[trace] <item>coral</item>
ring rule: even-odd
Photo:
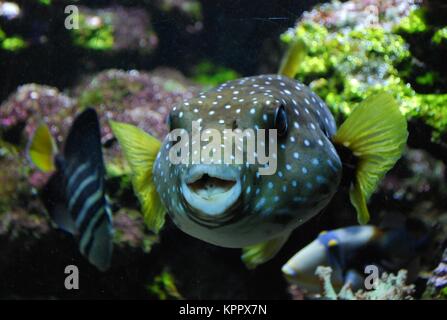
[[[330,29],[349,28],[359,28],[375,26],[379,25],[387,30],[391,29],[402,17],[406,17],[415,5],[422,1],[414,0],[387,0],[383,1],[367,0],[353,0],[344,2],[334,1],[315,8],[309,12],[305,12],[303,15],[304,20],[311,21],[318,23],[323,23],[325,27]]]
[[[154,5],[165,15],[170,15],[177,18],[176,26],[181,28],[185,31],[193,34],[198,32],[202,30],[203,25],[202,21],[203,19],[202,6],[199,0],[155,0]]]
[[[16,52],[27,47],[28,45],[26,41],[19,35],[8,35],[0,26],[0,49],[7,51]],[[6,1],[0,1],[0,20],[13,21],[22,16],[22,10],[18,4],[14,2]]]
[[[179,300],[183,299],[183,298],[176,288],[175,281],[171,273],[166,270],[159,275],[155,277],[153,283],[147,286],[147,290],[153,295],[158,297],[157,298],[160,300],[174,299]]]
[[[17,162],[21,160],[16,156],[10,155],[4,155],[0,157],[0,164],[1,168],[0,181],[0,214],[4,212],[16,204],[19,200],[19,196],[22,192],[28,188],[24,174],[20,171],[22,170],[22,166],[17,165]]]
[[[5,50],[10,51],[18,51],[28,46],[25,41],[25,40],[18,36],[4,37],[2,40],[0,35],[0,47]]]
[[[414,285],[406,285],[407,274],[407,270],[400,270],[396,275],[384,273],[381,276],[376,282],[374,288],[368,291],[360,290],[354,293],[351,290],[348,286],[344,286],[338,294],[334,289],[331,280],[332,269],[329,267],[319,266],[316,270],[316,275],[318,275],[323,283],[324,288],[323,292],[326,299],[334,300],[338,299],[347,300],[393,300],[412,299],[412,295],[414,291]]]
[[[447,43],[447,27],[445,27],[440,29],[435,32],[432,38],[432,42],[439,45],[443,44],[446,45]]]
[[[438,266],[434,269],[431,276],[427,282],[427,287],[423,297],[427,299],[431,299],[435,298],[440,299],[447,299],[447,249],[445,249],[440,262]]]
[[[447,184],[445,180],[446,170],[445,164],[442,161],[434,159],[430,154],[422,150],[417,150],[409,149],[404,154],[399,166],[384,178],[381,191],[388,197],[401,202],[401,206],[405,204],[408,205],[408,210],[416,208],[421,204],[429,202],[433,205],[442,208],[443,196],[447,195]],[[416,215],[420,215],[419,211],[424,211],[428,216],[427,207],[423,210],[416,210]]]
[[[236,79],[240,77],[238,73],[233,70],[220,66],[213,65],[210,61],[202,61],[193,68],[193,73],[192,77],[196,82],[206,86],[213,87],[218,85],[224,82]]]
[[[332,285],[331,280],[332,268],[330,267],[319,266],[316,270],[315,273],[320,279],[323,283],[323,290],[325,297],[331,300],[336,300],[337,298],[337,294],[335,290]]]
[[[143,53],[150,53],[158,46],[158,39],[152,27],[150,17],[146,11],[138,8],[125,8],[120,6],[98,9],[91,9],[83,6],[79,6],[79,28],[71,30],[75,44],[86,49],[99,50],[111,50],[115,51],[126,50],[136,50]]]
[[[397,25],[396,29],[400,32],[410,34],[426,32],[429,28],[427,25],[425,15],[425,11],[421,9],[416,9],[411,11],[409,15],[401,20],[399,24]]]
[[[137,211],[130,209],[124,208],[113,214],[113,221],[115,232],[114,242],[120,246],[129,246],[135,248],[140,248],[143,252],[148,253],[151,249],[152,246],[158,239],[156,235],[151,235],[146,229],[141,214]]]
[[[14,129],[23,125],[25,129],[11,139],[17,141],[27,142],[37,126],[42,121],[47,123],[52,134],[60,144],[64,136],[73,119],[74,109],[74,100],[60,92],[56,88],[37,84],[28,84],[19,87],[16,92],[12,93],[8,99],[0,105],[0,131],[3,135],[4,140],[8,131],[14,131]],[[23,136],[21,132],[25,133]]]
[[[307,84],[323,98],[340,121],[347,117],[356,103],[377,92],[386,91],[392,93],[399,103],[401,110],[410,121],[421,121],[431,129],[433,134],[431,140],[438,143],[447,135],[447,116],[446,111],[447,97],[445,93],[447,79],[442,76],[436,63],[440,64],[442,53],[430,44],[433,38],[435,43],[443,43],[444,28],[427,25],[424,15],[425,11],[417,6],[417,2],[408,0],[367,1],[359,0],[352,0],[342,3],[335,1],[317,7],[310,12],[304,14],[295,27],[283,34],[281,40],[287,44],[299,38],[305,45],[305,55],[300,63],[296,77]],[[421,52],[420,35],[427,33],[427,44]]]
[[[1,215],[0,224],[0,236],[6,236],[11,242],[21,236],[29,237],[33,239],[39,238],[48,233],[50,229],[50,226],[47,219],[43,215],[35,214],[30,214],[26,209],[17,207],[13,209],[9,210]]]
[[[46,123],[59,145],[61,144],[73,119],[76,110],[75,105],[75,100],[59,92],[56,88],[34,84],[28,84],[19,87],[0,107],[0,140],[7,141],[17,148],[17,153],[14,157],[14,165],[13,170],[9,170],[7,165],[6,160],[0,158],[1,167],[0,168],[1,175],[10,176],[18,190],[24,190],[25,198],[29,198],[34,191],[33,187],[39,188],[45,183],[49,175],[38,171],[32,166],[30,166],[26,155],[26,147],[36,127],[42,122]]]
[[[103,132],[103,142],[112,138],[112,134],[107,122],[110,119],[134,124],[158,138],[163,138],[167,133],[167,128],[165,124],[165,119],[172,106],[183,99],[190,98],[197,89],[178,73],[174,75],[168,70],[160,70],[150,73],[140,72],[135,70],[129,71],[116,70],[112,69],[99,73],[81,86],[76,90],[79,94],[79,107],[83,108],[88,106],[93,107],[104,117],[100,119]]]

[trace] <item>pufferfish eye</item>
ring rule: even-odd
[[[287,132],[288,127],[287,114],[284,106],[282,105],[277,108],[275,115],[274,122],[274,128],[277,129],[278,136],[284,136]]]

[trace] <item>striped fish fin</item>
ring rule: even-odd
[[[72,234],[76,234],[76,229],[74,221],[71,216],[68,212],[66,205],[67,201],[66,200],[65,188],[63,187],[65,184],[65,178],[62,172],[58,170],[50,177],[47,183],[40,192],[40,196],[43,201],[48,213],[49,213],[50,217],[59,228],[63,230]]]
[[[85,109],[75,120],[67,138],[64,151],[64,164],[63,171],[65,179],[65,190],[67,211],[74,224],[79,240],[80,251],[94,265],[102,271],[109,269],[113,246],[113,232],[111,211],[105,193],[105,170],[101,148],[99,123],[96,113],[93,109]]]

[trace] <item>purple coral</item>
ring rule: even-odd
[[[407,16],[414,7],[422,1],[419,0],[351,0],[344,2],[340,2],[336,1],[318,6],[309,12],[303,13],[303,19],[323,24],[328,28],[334,27],[337,28],[349,26],[354,27],[367,27],[379,25],[388,31],[391,28],[403,17]]]
[[[434,271],[433,269],[433,274],[430,278],[427,283],[429,286],[433,286],[436,290],[440,290],[446,287],[447,287],[447,248],[444,252],[440,263]]]
[[[100,115],[103,141],[107,141],[113,137],[108,123],[109,119],[133,124],[160,139],[167,135],[167,128],[165,120],[173,105],[185,99],[191,98],[194,92],[199,89],[191,84],[180,74],[168,69],[161,69],[152,73],[140,72],[135,70],[129,71],[116,70],[112,69],[100,73],[78,89],[80,93],[80,104],[94,107]]]
[[[54,137],[56,137],[58,142],[62,142],[63,133],[72,120],[73,112],[74,100],[61,93],[55,88],[47,86],[34,84],[29,84],[19,87],[0,107],[0,129],[5,130],[21,124],[25,124],[24,131],[28,140],[41,120],[48,124]]]

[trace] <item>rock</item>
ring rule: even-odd
[[[169,69],[160,69],[150,73],[133,70],[129,71],[113,70],[101,72],[79,86],[75,91],[79,96],[79,104],[81,108],[89,106],[95,108],[100,114],[104,142],[112,138],[112,134],[107,122],[111,119],[134,124],[158,138],[162,139],[167,133],[165,122],[166,117],[173,105],[183,99],[189,98],[198,88],[189,83],[182,75]]]
[[[192,34],[196,33],[201,31],[203,27],[203,21],[202,6],[199,0],[155,0],[154,3],[155,7],[163,13],[163,15],[168,15],[174,18],[178,16],[176,25],[184,29],[182,31]]]
[[[150,17],[147,11],[139,8],[127,8],[119,6],[96,9],[79,6],[79,29],[74,28],[72,31],[75,44],[85,49],[118,51],[127,50],[132,50],[147,54],[153,52],[158,44],[158,39],[152,27]]]
[[[16,92],[12,93],[8,99],[0,105],[0,132],[2,132],[4,139],[9,140],[16,142],[26,143],[29,139],[37,126],[42,121],[48,124],[51,132],[60,144],[65,136],[66,130],[70,125],[73,119],[75,100],[60,92],[57,88],[35,84],[28,84],[19,87]],[[19,129],[23,126],[23,130]]]

